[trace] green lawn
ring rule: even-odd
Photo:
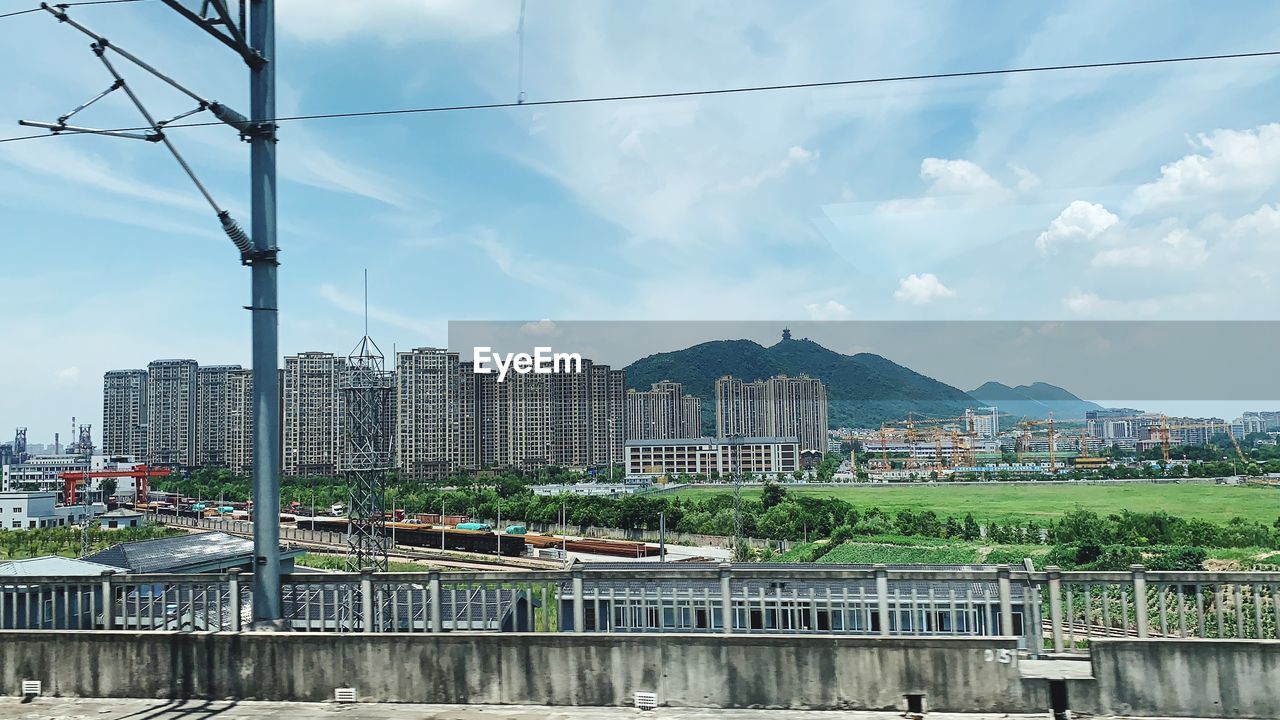
[[[789,493],[838,497],[856,506],[876,506],[893,513],[908,508],[914,511],[932,510],[942,516],[971,513],[980,521],[994,520],[1002,523],[1013,518],[1051,518],[1078,508],[1088,509],[1104,515],[1127,509],[1146,512],[1160,510],[1187,518],[1197,517],[1216,522],[1223,522],[1236,516],[1271,524],[1280,516],[1280,488],[1195,484],[1053,485],[1036,486],[993,483],[989,485],[926,485],[856,486],[832,488],[788,488]],[[679,491],[684,495],[729,492],[718,488],[695,488]],[[758,500],[759,488],[743,491],[748,496]]]

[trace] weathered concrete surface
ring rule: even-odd
[[[353,705],[290,703],[203,701],[106,700],[42,699],[23,705],[12,699],[0,699],[0,720],[176,720],[298,720],[304,718],[333,718],[337,720],[901,720],[901,714],[894,712],[758,710],[742,709],[684,709],[664,708],[648,712],[624,708],[578,708],[519,706],[475,706],[359,704]],[[1043,720],[1043,714],[1027,715],[930,713],[929,720]]]
[[[656,692],[661,704],[677,707],[754,707],[804,709],[903,710],[905,693],[923,694],[930,711],[1015,713],[1044,711],[1049,706],[1046,681],[1024,681],[1019,677],[1014,638],[867,638],[823,636],[591,635],[554,634],[332,635],[296,633],[190,634],[122,631],[81,633],[18,631],[0,634],[0,694],[17,694],[22,679],[42,679],[47,695],[87,697],[184,698],[328,701],[336,687],[353,687],[364,700],[379,702],[608,706],[631,705],[634,691]]]
[[[1091,650],[1094,681],[1068,681],[1069,704],[1072,710],[1101,714],[1217,718],[1280,718],[1280,640],[1220,640],[1116,639],[1092,641]]]

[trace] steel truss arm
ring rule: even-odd
[[[257,69],[266,63],[263,57],[244,40],[243,28],[237,28],[236,23],[232,21],[224,0],[206,0],[201,13],[197,13],[186,7],[178,0],[162,0],[162,2],[205,31],[210,35],[239,54],[249,67]],[[214,8],[218,17],[212,20],[205,15],[210,7]],[[226,32],[221,31],[218,27],[226,27]]]

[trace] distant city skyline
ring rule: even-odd
[[[450,319],[1131,319],[1272,319],[1280,296],[1276,239],[1280,225],[1280,122],[1271,100],[1280,88],[1280,64],[1271,58],[576,106],[283,123],[280,132],[281,349],[345,351],[361,334],[360,268],[370,269],[370,333],[385,347],[445,347]],[[0,357],[0,438],[21,424],[41,439],[68,430],[72,414],[100,426],[99,382],[103,372],[170,356],[249,366],[248,276],[211,214],[161,147],[83,135],[0,144],[0,212],[8,239],[0,296],[25,350]],[[645,3],[529,4],[524,30],[524,97],[534,100],[1236,52],[1270,46],[1280,6],[1255,0],[1202,8],[1157,2],[1029,4],[971,3],[723,2],[664,6],[660,33]],[[282,115],[516,100],[519,0],[436,3],[346,3],[343,12],[312,13],[313,2],[279,3],[279,110]],[[57,118],[110,82],[78,34],[42,12],[5,19],[0,61],[23,70],[0,78],[5,136],[20,134],[17,118]],[[71,15],[206,95],[245,111],[245,75],[220,46],[157,2],[71,7]],[[215,196],[242,218],[247,204],[243,146],[228,127],[208,127],[169,133]],[[137,112],[117,93],[76,116],[88,125],[135,125]],[[177,93],[127,70],[151,106],[168,116],[190,109]],[[1071,385],[1050,372],[982,379]]]

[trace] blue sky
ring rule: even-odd
[[[1279,59],[1196,64],[614,104],[290,123],[280,133],[281,349],[347,351],[360,334],[360,269],[370,271],[371,332],[384,348],[443,344],[449,319],[1270,319],[1276,310],[1280,227]],[[0,144],[0,234],[5,240],[0,296],[8,318],[9,351],[0,358],[0,430],[23,423],[40,443],[78,417],[99,423],[102,371],[165,357],[192,357],[208,363],[248,362],[247,273],[193,188],[159,146],[97,136]],[[1113,2],[528,2],[524,87],[528,100],[1280,49],[1280,7],[1272,3]],[[516,97],[518,0],[279,0],[279,112],[290,114],[512,100]],[[52,119],[106,87],[109,79],[77,33],[38,13],[0,21],[0,119]],[[72,9],[75,17],[210,97],[247,111],[245,67],[156,1]],[[226,127],[170,133],[220,201],[246,219],[247,150]],[[182,97],[121,64],[158,116],[190,109]],[[79,117],[86,126],[134,125],[137,116],[117,93]],[[33,5],[26,0],[0,0],[0,13]]]

